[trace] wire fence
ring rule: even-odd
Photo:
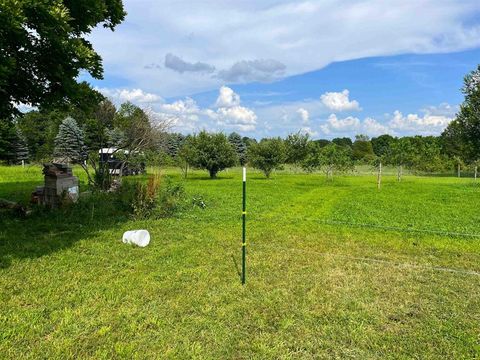
[[[309,217],[295,216],[291,217],[267,216],[251,216],[247,215],[247,221],[250,225],[261,222],[272,222],[276,224],[297,224],[300,222],[310,222],[323,225],[347,227],[363,228],[367,229],[405,233],[412,233],[438,235],[447,237],[468,238],[480,238],[480,233],[465,232],[459,231],[452,231],[437,229],[427,229],[417,228],[413,226],[404,227],[400,226],[393,226],[370,223],[363,223],[329,219],[323,219],[316,217]],[[241,215],[235,216],[223,216],[214,215],[210,216],[197,217],[199,221],[232,221],[232,222],[241,220]]]
[[[326,252],[317,251],[308,249],[301,249],[297,247],[287,247],[275,244],[274,249],[279,249],[287,251],[291,251],[317,255],[327,257],[339,258],[348,260],[359,261],[366,263],[371,263],[408,269],[417,270],[423,270],[439,272],[444,272],[463,275],[474,276],[480,276],[480,272],[474,270],[453,268],[439,266],[400,262],[382,259],[370,257],[356,256]]]

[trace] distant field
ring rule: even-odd
[[[94,359],[127,358],[282,358],[286,359],[343,358],[376,359],[395,358],[470,359],[480,357],[480,187],[469,178],[405,176],[401,183],[397,183],[393,169],[387,171],[381,191],[376,189],[376,178],[367,167],[354,175],[337,177],[328,182],[322,174],[307,174],[282,171],[269,180],[252,170],[248,175],[247,235],[248,248],[247,285],[242,288],[239,278],[241,231],[241,174],[238,168],[221,173],[218,180],[210,180],[205,172],[196,171],[184,183],[189,197],[201,196],[207,204],[206,210],[193,209],[170,219],[134,221],[120,213],[114,203],[82,204],[73,210],[37,214],[26,220],[19,220],[0,212],[0,358],[90,358]],[[43,181],[40,168],[0,167],[0,197],[26,202],[31,191]],[[133,248],[120,242],[123,231],[142,228],[151,231],[153,241],[146,249]],[[177,169],[166,169],[167,174],[181,182]]]

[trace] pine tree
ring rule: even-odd
[[[15,125],[13,121],[6,119],[8,120],[0,121],[0,160],[6,161],[11,163],[13,159],[13,145],[15,142],[16,136]]]
[[[87,155],[86,147],[84,141],[84,133],[79,127],[76,121],[72,117],[68,117],[63,120],[59,128],[59,131],[55,139],[55,144],[54,157],[59,161],[68,163],[73,162],[81,162],[86,159]]]
[[[228,140],[232,145],[236,151],[241,166],[242,165],[243,166],[246,162],[247,147],[241,136],[237,133],[233,132],[229,135]]]
[[[22,163],[22,161],[27,161],[29,158],[29,152],[26,140],[23,134],[19,128],[17,126],[16,131],[16,133],[15,140],[12,147],[12,154],[13,162],[17,164]]]

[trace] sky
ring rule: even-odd
[[[104,61],[104,80],[96,80],[83,73],[82,77],[117,104],[128,101],[150,110],[157,120],[172,123],[172,131],[190,133],[202,130],[232,132],[255,138],[282,136],[299,131],[310,134],[314,138],[354,137],[358,133],[373,137],[386,133],[396,136],[413,135],[439,135],[454,117],[463,99],[461,91],[463,77],[480,63],[480,0],[368,0],[364,1],[220,0],[187,1],[141,0],[123,0],[127,13],[126,20],[113,31],[99,27],[88,38]]]

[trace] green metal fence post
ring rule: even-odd
[[[241,282],[242,280],[242,285],[244,285],[246,281],[246,167],[243,167],[243,193],[242,216],[242,275]]]

